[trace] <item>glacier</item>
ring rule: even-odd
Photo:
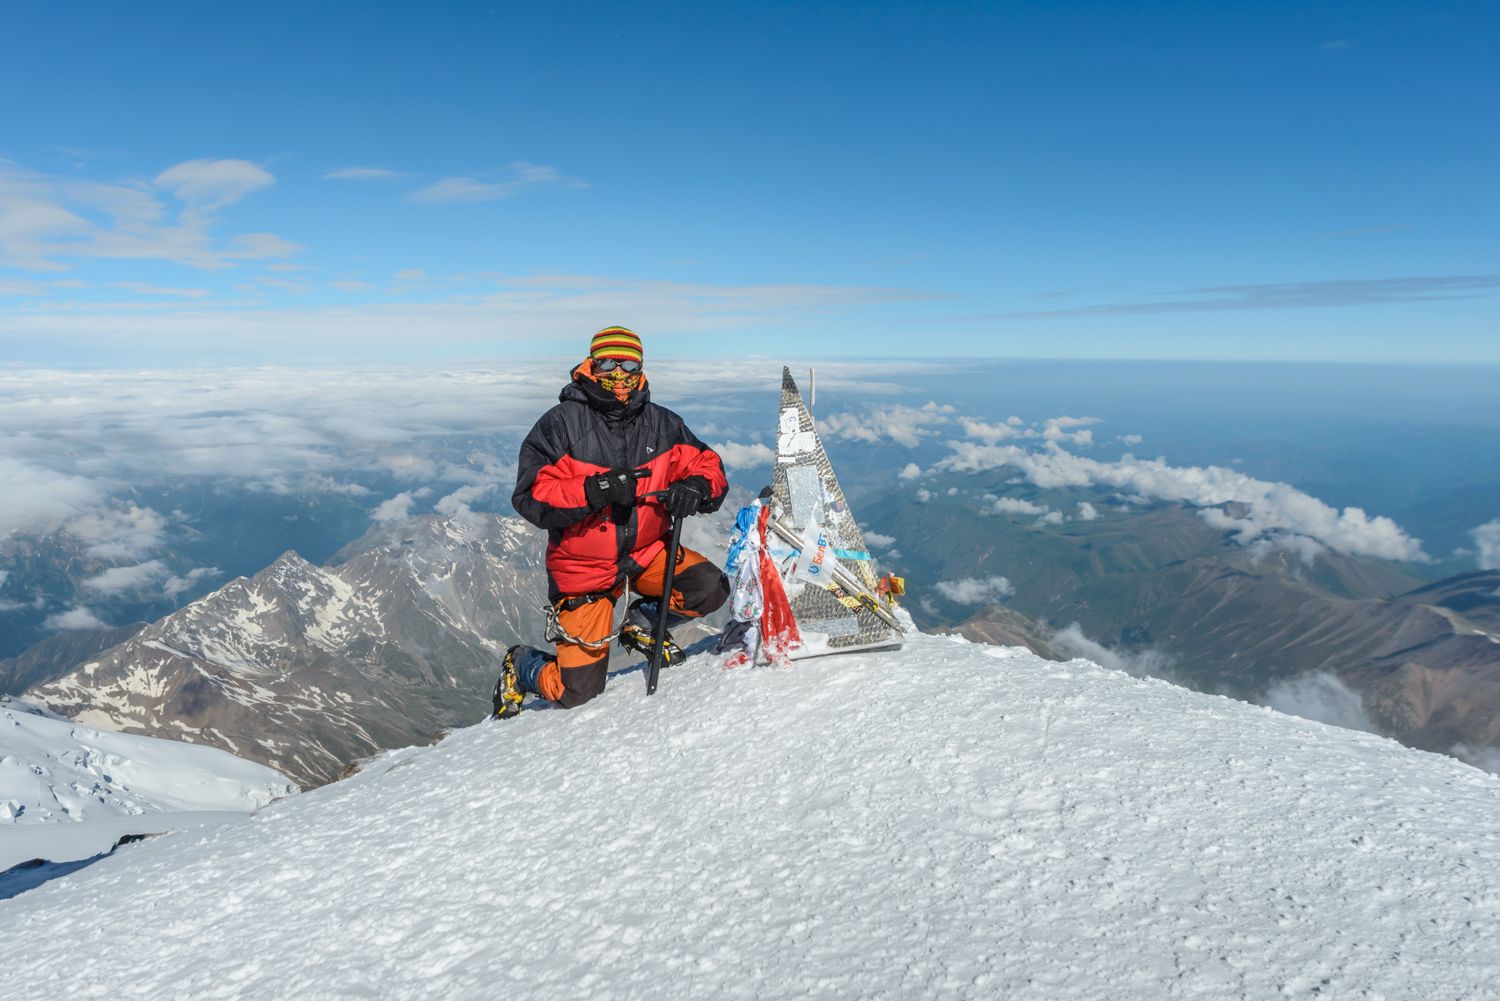
[[[120,837],[237,820],[277,799],[297,793],[297,786],[280,773],[217,748],[99,729],[61,718],[19,700],[0,700],[0,873],[17,864],[41,857],[53,862],[77,861],[110,849]]]

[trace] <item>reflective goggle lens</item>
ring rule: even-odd
[[[594,369],[596,373],[606,373],[614,371],[618,368],[629,374],[639,373],[642,367],[641,362],[631,359],[605,358],[594,359]]]

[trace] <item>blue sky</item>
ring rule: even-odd
[[[203,5],[82,3],[12,10],[0,84],[12,96],[0,113],[0,361],[73,366],[197,363],[454,361],[579,351],[592,329],[617,321],[641,330],[651,351],[692,358],[740,354],[1254,359],[1498,363],[1500,133],[1492,126],[1500,79],[1491,57],[1500,11],[1494,3],[521,5],[269,4],[211,9]]]

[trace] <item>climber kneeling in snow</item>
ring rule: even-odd
[[[650,402],[640,337],[624,327],[608,327],[593,336],[589,357],[576,367],[556,406],[543,415],[522,443],[513,506],[529,522],[548,531],[549,639],[556,643],[556,656],[525,646],[510,647],[494,696],[495,715],[503,719],[519,712],[525,692],[535,693],[565,709],[582,705],[605,688],[614,607],[628,586],[637,596],[617,637],[621,645],[650,655],[667,559],[666,542],[673,520],[718,509],[728,487],[720,457],[689,430],[678,414]],[[701,555],[681,547],[669,603],[670,621],[701,616],[720,608],[730,592],[724,573]],[[667,638],[664,662],[680,661],[683,653]]]

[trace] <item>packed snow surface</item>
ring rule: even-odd
[[[575,711],[535,711],[459,731],[437,746],[389,752],[352,778],[270,806],[243,824],[152,840],[0,904],[0,964],[9,998],[135,998],[811,998],[1198,999],[1339,998],[1464,1000],[1496,997],[1500,959],[1500,780],[1449,758],[1079,662],[1048,663],[1021,651],[916,635],[904,651],[803,661],[791,669],[722,671],[706,657],[664,673],[659,694],[647,700],[639,672],[617,675],[603,697]]]
[[[59,862],[81,859],[110,849],[122,835],[160,832],[229,819],[296,792],[296,786],[278,772],[218,749],[156,738],[101,730],[22,709],[17,703],[0,704],[0,871],[37,857]]]

